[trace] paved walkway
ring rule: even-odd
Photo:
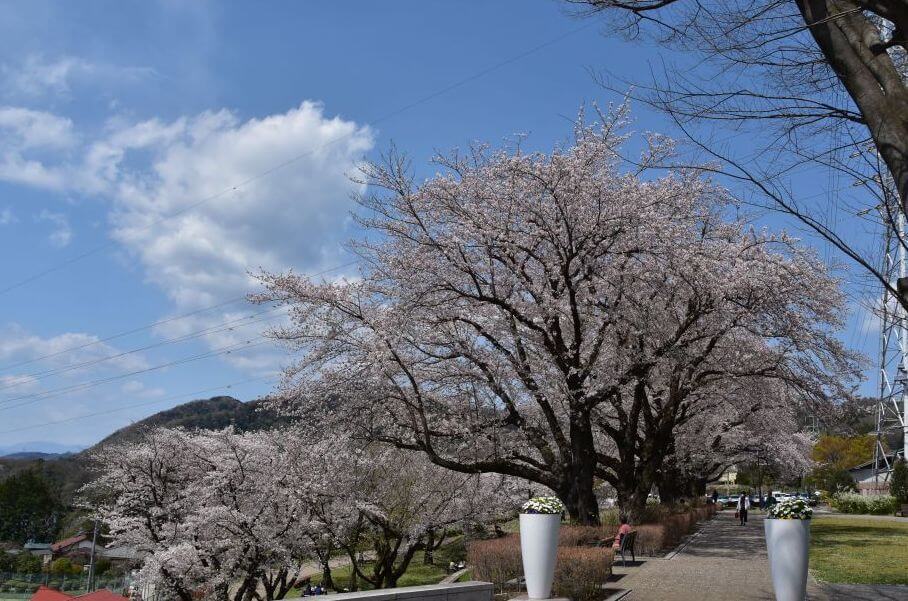
[[[692,538],[688,545],[669,559],[643,559],[641,566],[624,568],[615,566],[615,575],[622,576],[613,586],[632,590],[621,601],[764,601],[774,599],[763,532],[762,516],[752,513],[750,521],[746,526],[739,526],[732,513],[726,511],[718,514],[716,518],[705,524],[699,534]],[[813,601],[838,601],[838,597],[831,597],[822,591],[817,583],[811,582],[808,588],[808,600]]]

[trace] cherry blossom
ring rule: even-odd
[[[360,438],[422,453],[438,466],[468,474],[496,473],[537,483],[556,492],[574,519],[592,524],[599,520],[594,485],[600,478],[615,488],[620,505],[638,514],[685,431],[739,421],[745,396],[769,424],[790,414],[786,402],[814,411],[847,394],[857,373],[855,361],[834,336],[842,324],[844,305],[839,285],[813,253],[788,236],[755,229],[738,217],[734,200],[700,170],[655,173],[650,167],[673,150],[671,141],[652,135],[640,160],[624,162],[626,113],[620,109],[592,126],[579,119],[573,142],[548,154],[482,147],[438,158],[439,173],[421,184],[414,181],[404,157],[392,153],[384,163],[366,167],[363,180],[374,193],[361,199],[367,238],[354,246],[364,261],[359,279],[318,283],[292,273],[260,275],[265,289],[255,300],[287,305],[293,323],[270,332],[296,355],[275,395],[277,404],[331,428],[341,424]],[[713,431],[699,431],[705,453]]]

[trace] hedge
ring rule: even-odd
[[[576,601],[589,601],[601,595],[601,587],[610,575],[615,553],[602,543],[615,536],[617,527],[611,524],[597,527],[589,526],[563,525],[559,532],[559,544],[554,587],[556,596],[568,597]],[[521,578],[522,572],[519,537],[514,534],[495,539],[475,541],[468,545],[467,558],[476,579],[493,582],[498,592],[505,592],[508,582]],[[646,523],[632,527],[637,531],[635,550],[640,555],[656,555],[668,548],[676,546],[684,536],[695,530],[697,523],[714,516],[715,506],[691,507],[680,513],[663,508],[651,514],[661,516],[661,523]]]
[[[868,496],[852,493],[840,493],[833,496],[830,500],[830,504],[837,510],[843,513],[854,514],[863,514],[882,515],[893,514],[899,510],[900,505],[898,501],[895,497],[888,495]]]

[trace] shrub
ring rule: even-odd
[[[611,572],[611,567],[614,560],[614,554],[611,549],[596,547],[562,547],[558,549],[553,589],[556,596],[569,598],[575,601],[592,601],[602,597],[602,586],[607,580]]]
[[[899,502],[895,497],[887,495],[869,496],[864,496],[852,493],[840,493],[833,496],[830,502],[835,509],[844,513],[855,514],[862,514],[883,515],[896,513],[899,507]]]
[[[503,592],[506,582],[522,575],[522,566],[519,542],[519,538],[514,534],[500,538],[473,542],[468,545],[467,552],[468,563],[473,567],[473,574],[476,579],[492,582],[499,592]]]
[[[620,516],[621,514],[618,508],[610,508],[600,511],[600,523],[605,527],[610,527],[616,530],[620,525]]]
[[[635,547],[636,552],[641,555],[654,556],[667,546],[665,526],[661,524],[643,524],[635,528],[637,535]]]
[[[696,521],[690,513],[669,515],[661,521],[665,528],[665,536],[664,543],[666,547],[672,547],[677,545],[685,535],[693,531]]]
[[[558,543],[559,547],[574,547],[591,545],[611,536],[615,534],[606,534],[610,531],[615,532],[616,528],[606,528],[594,526],[587,526],[571,525],[569,526],[561,526],[559,533],[559,539]]]
[[[59,558],[55,560],[50,564],[49,569],[50,573],[55,575],[66,574],[72,574],[73,563],[70,559],[65,557],[63,558]]]
[[[16,557],[16,571],[29,574],[40,573],[42,568],[42,562],[41,558],[26,552],[21,552]]]
[[[896,498],[899,503],[908,503],[908,464],[905,459],[900,459],[894,464],[890,482],[890,488],[892,496]]]

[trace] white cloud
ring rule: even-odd
[[[83,83],[93,83],[108,89],[111,85],[121,85],[139,82],[155,75],[155,71],[149,67],[121,66],[91,62],[83,58],[71,56],[63,56],[53,59],[48,59],[41,55],[32,54],[26,57],[22,64],[16,66],[5,64],[0,70],[5,91],[9,95],[32,97],[47,95],[53,95],[58,98],[70,96],[72,85]]]
[[[0,128],[4,135],[4,147],[25,150],[44,148],[56,149],[71,147],[75,141],[72,120],[50,113],[21,107],[5,106],[0,108]]]
[[[341,247],[350,236],[351,194],[359,189],[350,180],[362,157],[375,144],[372,130],[342,118],[326,116],[322,105],[308,101],[286,112],[243,121],[230,110],[211,111],[167,122],[156,119],[135,123],[112,119],[103,137],[81,147],[80,151],[32,161],[30,178],[23,177],[26,165],[20,165],[16,181],[81,194],[101,195],[111,199],[112,236],[141,262],[147,279],[165,291],[180,313],[254,291],[259,286],[249,271],[293,269],[311,273],[337,267],[351,260]],[[274,355],[266,360],[236,353],[229,360],[247,370],[276,365]],[[220,348],[225,337],[241,342],[254,331],[248,327],[206,337],[211,348]],[[209,327],[231,318],[225,313],[180,321],[184,329]],[[59,245],[67,244],[71,235],[56,214],[45,213],[42,219],[60,224],[55,241]],[[14,178],[0,166],[0,178]]]
[[[45,209],[36,216],[36,221],[51,223],[54,227],[48,238],[49,242],[56,247],[61,248],[66,246],[71,242],[73,234],[68,220],[64,214],[51,212]]]
[[[121,356],[111,359],[107,358],[122,353],[115,346],[99,341],[98,337],[87,333],[65,333],[50,337],[42,337],[28,331],[18,324],[9,324],[0,328],[0,370],[24,362],[30,363],[17,369],[27,370],[29,374],[63,368],[74,368],[65,373],[83,378],[87,372],[110,371],[137,371],[149,366],[142,354],[134,353]]]
[[[0,107],[0,180],[56,190],[62,190],[68,186],[68,177],[64,168],[46,164],[48,157],[65,151],[74,146],[77,140],[75,135],[72,121],[64,117],[45,112],[19,107],[8,107]]]
[[[10,208],[6,207],[0,211],[0,226],[14,224],[19,220],[15,216]]]
[[[126,395],[128,399],[148,399],[157,398],[162,396],[166,393],[162,388],[154,387],[149,387],[140,381],[136,380],[127,380],[121,387],[121,391]]]
[[[92,156],[116,157],[119,149],[152,148],[156,158],[146,171],[128,171],[116,162],[107,165],[105,178],[116,177],[117,201],[113,215],[114,237],[138,256],[146,270],[147,278],[165,291],[181,312],[254,291],[258,285],[248,272],[260,268],[283,270],[291,267],[303,272],[317,272],[348,261],[340,246],[352,234],[348,228],[352,194],[358,187],[349,180],[363,154],[373,146],[373,132],[352,122],[325,116],[321,105],[307,102],[285,113],[242,122],[230,111],[209,112],[173,123],[147,122],[123,129],[92,149]],[[261,324],[207,336],[210,347],[219,349],[231,341],[240,342],[265,327]],[[266,360],[238,353],[229,358],[234,364],[250,370],[275,364],[274,356]],[[227,313],[183,321],[183,327],[206,327],[233,317]],[[259,179],[260,174],[289,161],[293,163]],[[223,195],[217,194],[240,184],[244,185]]]

